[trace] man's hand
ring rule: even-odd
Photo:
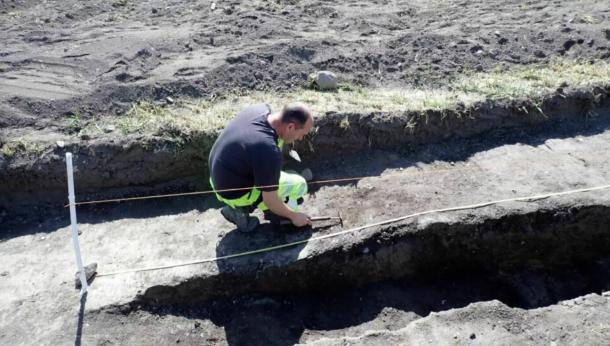
[[[292,223],[296,226],[299,227],[303,227],[307,225],[311,226],[313,224],[312,223],[309,216],[303,213],[294,213],[294,214],[291,219]]]
[[[279,198],[276,191],[268,191],[270,192],[263,191],[263,200],[272,213],[290,220],[296,227],[301,227],[312,224],[309,216],[305,214],[296,212],[293,211],[284,204]]]

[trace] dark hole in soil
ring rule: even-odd
[[[461,273],[457,271],[451,277],[411,279],[402,278],[357,287],[330,289],[300,294],[248,295],[212,301],[203,305],[180,304],[163,306],[141,305],[141,311],[124,311],[131,314],[174,315],[193,320],[210,319],[214,324],[224,326],[228,344],[243,344],[255,340],[267,345],[290,345],[298,342],[305,330],[329,331],[343,329],[369,323],[390,330],[404,327],[407,323],[435,312],[464,307],[472,303],[498,300],[511,307],[530,309],[551,305],[563,300],[575,298],[590,293],[599,293],[610,288],[610,258],[590,263],[572,266],[555,272],[533,271],[519,271],[511,274],[501,273]]]

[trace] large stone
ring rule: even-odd
[[[313,81],[319,90],[335,90],[337,87],[337,76],[333,72],[327,71],[317,71],[312,77]]]
[[[97,273],[97,263],[93,263],[84,267],[86,279],[88,284],[92,282],[94,277]],[[75,275],[75,287],[76,289],[80,289],[82,287],[80,279],[80,271],[77,271]]]

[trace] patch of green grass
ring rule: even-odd
[[[21,138],[17,138],[19,139],[12,140],[6,143],[0,148],[0,152],[5,158],[10,159],[20,154],[39,156],[43,153],[45,148],[42,144],[27,139]]]
[[[346,131],[349,130],[350,127],[350,123],[348,117],[346,117],[340,121],[339,126],[342,129]]]
[[[143,101],[131,106],[127,113],[117,121],[117,126],[124,134],[135,133],[150,129],[152,125],[157,125],[159,119],[164,117],[167,115],[163,108],[148,102]]]
[[[529,66],[509,71],[480,72],[459,78],[453,85],[454,90],[473,95],[479,95],[486,99],[504,99],[527,98],[535,102],[540,100],[544,95],[554,91],[564,83],[573,86],[583,86],[589,84],[604,82],[610,82],[610,65],[604,62],[592,63],[563,60],[557,60],[546,66]]]
[[[17,152],[16,147],[7,143],[0,148],[0,151],[5,158],[10,158],[14,157]]]
[[[80,113],[77,111],[71,114],[68,119],[68,123],[67,125],[68,129],[72,132],[76,132],[80,130],[81,128],[81,118]]]
[[[323,92],[302,88],[283,93],[267,91],[255,91],[248,93],[233,93],[211,100],[183,100],[172,105],[160,106],[145,102],[136,103],[124,116],[113,119],[112,123],[125,134],[138,133],[152,133],[162,136],[175,137],[179,136],[188,137],[195,133],[217,134],[232,117],[247,105],[262,102],[270,104],[273,109],[280,109],[283,104],[299,101],[309,105],[316,116],[320,116],[330,112],[349,113],[392,112],[400,112],[450,109],[459,104],[467,107],[481,101],[490,100],[525,98],[532,100],[535,104],[539,104],[544,95],[554,91],[561,85],[582,86],[594,83],[610,83],[610,64],[603,62],[594,63],[563,60],[557,60],[548,65],[538,66],[530,66],[509,70],[497,68],[489,72],[468,73],[457,78],[444,88],[431,89],[413,88],[372,89],[355,85],[340,84],[338,90],[331,92]],[[349,127],[349,123],[342,126]]]

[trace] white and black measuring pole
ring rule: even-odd
[[[84,293],[86,293],[88,288],[85,270],[84,271],[81,255],[78,237],[77,221],[75,203],[74,181],[73,176],[73,172],[72,153],[66,153],[66,160],[68,184],[68,194],[70,214],[72,239],[76,259],[77,269],[80,274],[81,287],[80,296],[82,297]]]

